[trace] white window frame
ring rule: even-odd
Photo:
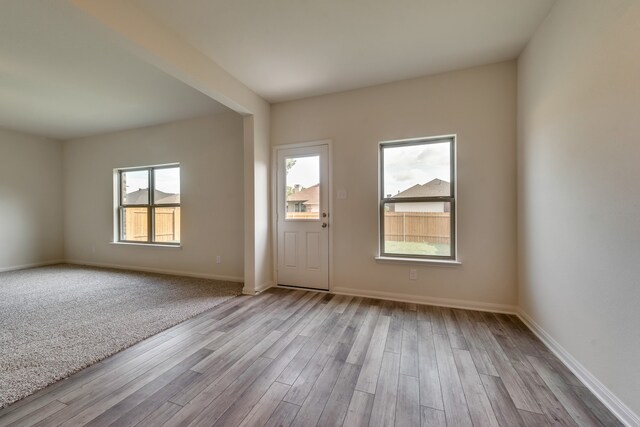
[[[116,169],[116,183],[117,207],[116,218],[117,229],[115,234],[117,243],[140,245],[179,246],[181,246],[181,241],[175,242],[162,242],[154,241],[155,229],[155,217],[154,213],[156,208],[162,208],[181,207],[181,203],[161,204],[155,204],[155,176],[154,171],[163,169],[180,168],[180,164],[170,164],[151,166],[123,168]],[[135,172],[138,171],[147,171],[149,188],[148,193],[148,204],[127,204],[123,203],[122,174],[125,172]],[[148,237],[146,241],[135,240],[125,240],[123,232],[124,208],[147,208],[147,235]]]
[[[378,259],[389,259],[425,261],[437,261],[454,262],[458,261],[457,250],[457,207],[456,152],[456,136],[451,134],[446,136],[428,137],[380,142],[379,147],[379,253]],[[385,148],[404,146],[424,145],[444,142],[450,143],[450,195],[446,197],[424,197],[402,198],[388,198],[384,193],[384,152]],[[414,203],[417,202],[450,202],[450,255],[425,255],[390,253],[384,251],[385,247],[384,212],[386,204]]]

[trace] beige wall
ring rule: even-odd
[[[522,309],[603,384],[635,412],[640,415],[640,224],[640,56],[640,3],[636,0],[559,0],[519,60],[519,243],[520,263],[519,298]]]
[[[243,121],[241,115],[229,113],[64,142],[65,222],[65,242],[66,258],[73,262],[126,266],[164,270],[182,273],[241,280],[244,268],[243,243],[244,239],[243,204],[244,191],[243,168]],[[182,249],[115,245],[110,243],[113,239],[113,168],[171,163],[181,163],[182,219]],[[216,255],[222,256],[222,263],[215,264]]]
[[[2,231],[0,239],[0,271],[24,266],[61,260],[63,256],[62,200],[63,194],[61,165],[62,159],[62,144],[57,141],[0,129],[0,227]]]
[[[275,145],[325,139],[333,140],[333,245],[333,290],[349,289],[358,292],[392,293],[398,297],[423,301],[440,299],[474,301],[473,305],[510,309],[516,302],[516,63],[512,61],[336,94],[272,105],[271,144]],[[439,135],[458,134],[458,221],[460,266],[387,264],[374,261],[378,248],[378,141]],[[335,198],[337,188],[348,190],[348,199],[339,201]],[[409,281],[409,268],[418,268],[418,281]]]

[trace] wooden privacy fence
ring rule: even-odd
[[[286,212],[286,219],[318,219],[321,215],[317,212]]]
[[[437,212],[385,212],[384,221],[385,241],[395,241],[429,243],[443,243],[450,244],[450,212],[441,213]]]
[[[168,207],[166,208],[155,208],[155,242],[169,242],[180,241],[180,207]],[[126,240],[141,241],[147,241],[148,229],[147,208],[127,208],[125,218],[125,232]]]

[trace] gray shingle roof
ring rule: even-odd
[[[124,203],[133,205],[138,204],[145,204],[149,203],[148,198],[148,189],[139,189],[139,190],[126,194],[123,201]],[[155,189],[155,204],[180,204],[180,194],[176,194],[163,192]]]
[[[304,202],[304,204],[319,204],[319,184],[315,185],[299,191],[288,196],[287,199],[288,202]]]
[[[443,197],[450,196],[450,183],[446,181],[438,179],[433,179],[433,180],[421,185],[422,184],[417,184],[397,194],[392,196],[392,198],[423,197]]]

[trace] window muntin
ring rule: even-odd
[[[380,255],[387,257],[452,260],[456,259],[455,236],[455,137],[440,137],[400,141],[384,142],[380,144]]]
[[[118,219],[118,241],[130,243],[159,244],[176,245],[180,244],[180,216],[181,212],[180,199],[180,165],[164,165],[159,166],[125,169],[118,170],[118,190],[119,194]]]

